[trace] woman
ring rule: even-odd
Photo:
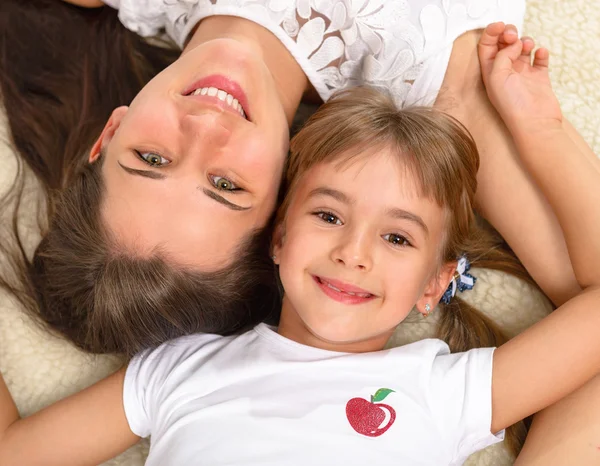
[[[163,28],[184,50],[180,58],[148,83],[128,106],[115,109],[84,159],[85,145],[75,147],[73,159],[82,169],[66,168],[55,187],[61,191],[50,198],[50,225],[30,264],[20,268],[23,287],[12,286],[30,308],[40,308],[43,319],[79,346],[94,352],[135,352],[181,334],[198,331],[228,333],[239,330],[268,316],[278,295],[272,284],[272,267],[265,254],[269,242],[265,232],[275,206],[287,149],[289,128],[301,99],[316,90],[324,100],[336,89],[364,82],[390,91],[398,103],[437,104],[458,117],[474,135],[482,153],[477,202],[482,214],[498,229],[545,292],[558,305],[577,289],[562,233],[544,199],[514,157],[514,147],[485,94],[476,57],[477,28],[499,19],[519,23],[523,13],[523,2],[515,0],[502,5],[456,2],[321,3],[281,5],[175,2],[149,2],[141,10],[134,2],[117,5],[123,23],[143,34],[159,33]],[[522,229],[543,225],[546,233],[532,244],[519,234]],[[113,91],[110,85],[93,87],[98,100]],[[19,108],[6,99],[7,79],[2,88],[9,117]],[[526,212],[518,221],[510,214],[517,209]],[[83,114],[82,127],[96,127]],[[513,28],[504,39],[518,38]],[[99,6],[99,2],[86,1],[84,6]],[[13,134],[19,130],[10,118]],[[239,280],[240,276],[252,276],[254,280]]]

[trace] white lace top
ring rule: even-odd
[[[491,22],[502,21],[515,24],[520,30],[525,10],[525,0],[103,0],[109,5],[119,10],[119,17],[127,28],[144,36],[152,36],[165,32],[182,48],[195,24],[207,16],[224,15],[241,17],[255,22],[266,28],[279,38],[298,62],[321,97],[326,101],[334,91],[360,84],[367,84],[391,94],[399,107],[412,104],[432,105],[439,91],[450,56],[453,41],[466,31],[484,27]]]

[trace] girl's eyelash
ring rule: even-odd
[[[393,246],[398,247],[412,247],[412,245],[410,241],[404,236],[399,234],[391,233],[390,234],[384,235],[383,238]],[[387,239],[385,238],[389,238],[392,237],[398,238],[399,242],[394,242]]]
[[[330,224],[338,224],[335,220],[339,221],[341,225],[341,222],[338,216],[328,211],[316,211],[311,214],[321,219],[324,222]],[[328,221],[327,218],[328,218],[333,221]]]
[[[412,243],[404,236],[400,234],[395,233],[391,233],[383,236],[383,238],[393,246],[402,248],[405,247],[412,247]],[[311,213],[325,223],[330,224],[341,225],[342,223],[338,216],[329,211],[319,210]],[[395,242],[389,240],[391,239],[397,240]]]
[[[150,166],[158,168],[162,167],[171,163],[171,161],[163,157],[159,154],[154,152],[148,151],[142,151],[134,150],[137,157],[143,162]],[[157,162],[152,162],[144,156],[148,154],[156,158],[161,159]]]

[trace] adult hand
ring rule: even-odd
[[[559,103],[552,89],[548,73],[549,53],[546,48],[540,48],[530,57],[535,44],[532,38],[525,37],[519,40],[516,27],[502,23],[493,23],[484,30],[479,43],[478,50],[483,80],[490,100],[498,111],[511,131],[545,129],[561,126],[563,118]]]

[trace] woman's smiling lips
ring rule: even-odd
[[[315,276],[311,276],[318,286],[326,295],[334,300],[344,304],[348,304],[352,305],[357,304],[362,304],[375,298],[376,296],[365,290],[355,286],[342,282],[338,280]]]
[[[213,101],[221,106],[226,110],[231,110],[234,108],[230,105],[225,103],[214,96],[204,95],[193,95],[194,91],[204,88],[213,88],[217,90],[229,94],[238,101],[247,120],[251,121],[248,99],[242,87],[237,83],[226,77],[221,75],[212,75],[203,78],[190,85],[183,91],[183,95],[188,96],[204,98],[206,100]]]

